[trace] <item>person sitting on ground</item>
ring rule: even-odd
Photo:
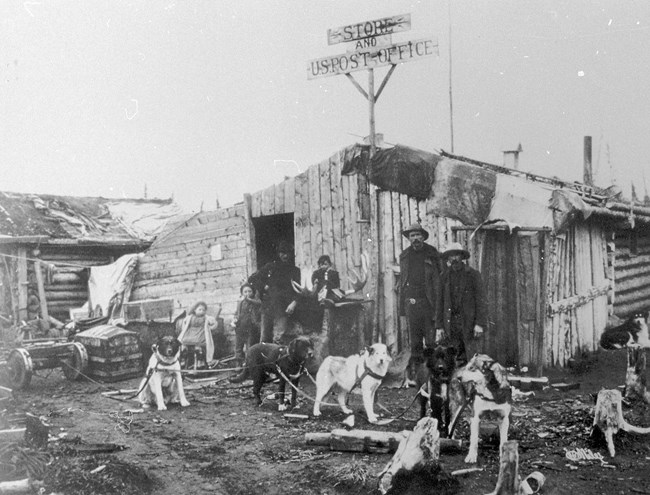
[[[194,367],[199,368],[212,365],[214,362],[214,343],[211,331],[217,327],[217,319],[222,309],[221,304],[217,304],[216,316],[207,316],[208,305],[204,302],[199,300],[190,310],[188,314],[183,320],[181,326],[181,331],[178,338],[182,345],[182,352],[186,359],[186,364],[189,364],[189,360],[188,351],[196,351],[200,350],[203,354],[203,359],[195,357],[195,360],[191,363]]]
[[[261,300],[256,295],[253,286],[248,283],[244,283],[240,289],[240,298],[237,304],[237,308],[231,324],[235,327],[235,358],[238,368],[243,365],[245,358],[245,354],[244,347],[248,348],[260,342],[260,314]]]
[[[338,271],[333,269],[331,259],[328,255],[322,255],[318,260],[318,269],[313,272],[311,277],[312,285],[312,292],[317,295],[318,302],[324,306],[331,306],[336,302],[340,301],[344,295],[340,290],[340,279]]]

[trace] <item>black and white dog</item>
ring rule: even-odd
[[[471,405],[472,413],[470,424],[470,444],[468,454],[465,459],[465,463],[477,463],[480,417],[487,412],[492,412],[498,416],[499,421],[500,447],[507,441],[510,419],[512,394],[510,385],[507,379],[507,373],[505,368],[489,356],[484,354],[475,354],[473,358],[464,366],[455,371],[450,384],[450,408],[452,416],[452,423],[449,428],[452,435],[455,424],[466,405]]]
[[[606,329],[601,336],[600,343],[601,347],[609,350],[618,349],[626,347],[638,347],[650,349],[650,338],[647,320],[647,314],[643,314],[637,313],[630,317],[622,324],[612,328]]]
[[[447,437],[447,432],[451,422],[448,391],[449,382],[455,369],[455,364],[457,352],[454,347],[438,345],[434,347],[426,347],[423,352],[424,361],[417,367],[416,380],[420,405],[420,417],[426,417],[428,404],[431,410],[431,417],[437,419],[439,431],[443,437]]]
[[[175,337],[165,336],[159,338],[152,347],[153,353],[149,360],[145,377],[141,383],[138,398],[144,409],[156,404],[158,410],[166,410],[169,403],[179,403],[183,408],[190,405],[184,394],[179,358],[181,350],[181,344]]]

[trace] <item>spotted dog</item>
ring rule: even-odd
[[[181,350],[181,343],[173,336],[163,336],[158,339],[156,343],[152,345],[152,354],[149,360],[145,377],[141,383],[138,398],[143,408],[147,408],[155,404],[158,410],[166,410],[169,403],[179,403],[183,408],[190,405],[184,393],[179,359]]]
[[[335,386],[338,391],[338,402],[343,412],[350,415],[353,411],[347,407],[346,401],[349,394],[357,385],[361,388],[363,403],[369,423],[376,423],[378,418],[373,409],[376,392],[387,372],[389,364],[392,360],[385,344],[377,343],[365,349],[360,353],[352,355],[346,358],[338,356],[327,356],[319,367],[316,378],[316,396],[313,409],[313,414],[316,418],[321,415],[320,406],[325,395]]]
[[[485,354],[476,354],[466,365],[456,370],[453,375],[450,384],[449,396],[452,419],[448,434],[452,435],[456,423],[465,406],[470,405],[472,409],[472,414],[470,424],[470,441],[469,452],[465,459],[465,463],[476,463],[478,454],[479,426],[482,415],[487,412],[494,412],[500,421],[499,432],[501,446],[507,441],[511,409],[510,401],[512,396],[511,388],[506,376],[506,369],[493,359]]]
[[[313,345],[309,338],[301,336],[292,340],[287,347],[269,343],[261,343],[253,345],[247,350],[245,364],[240,374],[230,379],[231,383],[240,383],[249,378],[253,380],[253,392],[257,405],[262,404],[261,393],[263,385],[269,380],[271,375],[277,376],[279,380],[279,389],[280,403],[277,410],[282,411],[295,406],[297,401],[297,389],[300,378],[304,370],[305,362],[313,356]],[[285,376],[292,383],[291,400],[285,400],[286,381]]]
[[[420,406],[420,418],[425,417],[427,412],[427,405],[430,405],[431,417],[438,420],[438,428],[442,436],[446,436],[451,420],[449,402],[448,387],[455,369],[456,351],[455,347],[439,345],[435,347],[426,347],[423,352],[424,361],[418,367],[416,374],[416,381]]]
[[[647,320],[647,314],[637,313],[630,317],[622,324],[612,328],[606,329],[601,336],[600,343],[601,347],[609,350],[618,349],[626,347],[638,347],[650,349],[650,338]]]

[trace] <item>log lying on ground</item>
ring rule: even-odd
[[[419,420],[414,429],[408,436],[401,441],[397,450],[391,460],[379,475],[379,491],[384,495],[392,488],[394,476],[399,472],[410,471],[419,466],[437,464],[439,459],[440,447],[440,440],[437,420],[429,417],[426,417]]]
[[[305,433],[305,441],[307,445],[318,446],[329,446],[330,450],[341,451],[375,453],[381,454],[390,453],[394,453],[398,448],[400,442],[408,436],[411,432],[406,430],[399,432],[388,432],[369,430],[354,430],[336,429],[329,433]],[[462,448],[462,444],[461,440],[443,438],[439,440],[441,451],[458,449]]]
[[[19,493],[26,493],[31,491],[30,483],[28,478],[19,480],[0,482],[0,494]]]
[[[650,433],[650,427],[644,428],[633,426],[626,422],[622,413],[622,396],[619,390],[603,389],[598,393],[594,416],[594,421],[592,427],[592,436],[596,428],[603,432],[607,443],[609,453],[611,457],[615,457],[615,449],[612,436],[620,430],[632,433],[645,434]]]
[[[625,397],[631,399],[639,399],[650,404],[650,393],[647,389],[646,374],[646,356],[645,349],[638,347],[627,347],[627,367],[625,383]]]

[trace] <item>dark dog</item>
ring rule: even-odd
[[[607,329],[602,335],[600,341],[601,347],[609,350],[638,346],[644,348],[650,348],[650,338],[648,326],[645,314],[635,314],[629,318],[622,324],[612,328]]]
[[[142,381],[140,387],[139,400],[143,407],[148,407],[152,404],[156,405],[158,410],[166,410],[167,403],[180,403],[181,406],[186,407],[190,405],[185,396],[183,386],[179,360],[181,344],[174,336],[162,336],[152,347],[153,353],[150,357],[146,372],[147,376]]]
[[[423,352],[424,361],[418,367],[416,376],[420,405],[420,417],[426,417],[428,404],[431,410],[431,417],[438,420],[438,428],[442,436],[447,436],[447,430],[451,421],[450,414],[448,391],[448,386],[454,370],[457,351],[454,347],[439,346],[425,348]]]
[[[279,377],[279,389],[280,403],[277,410],[283,411],[296,405],[297,393],[296,389],[306,361],[313,356],[313,345],[307,337],[300,336],[291,341],[288,346],[281,346],[276,344],[266,343],[255,344],[247,350],[244,368],[240,374],[230,379],[231,383],[240,383],[249,378],[253,380],[253,393],[258,405],[262,403],[261,390],[265,382],[269,380],[271,374]],[[293,384],[290,402],[285,400],[285,394],[286,382],[283,375]]]

